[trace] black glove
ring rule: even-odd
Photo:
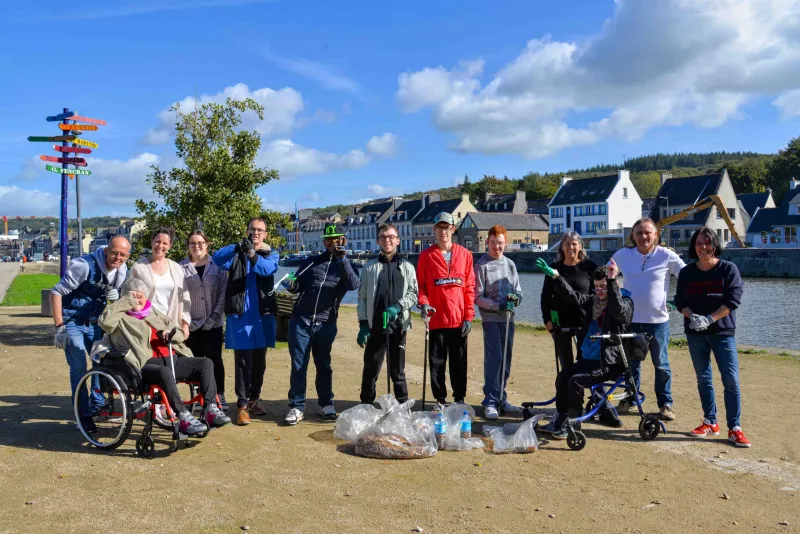
[[[252,239],[248,236],[241,241],[240,246],[241,250],[248,256],[253,249],[254,251],[254,245]]]

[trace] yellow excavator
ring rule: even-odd
[[[709,208],[715,206],[728,227],[732,236],[737,242],[741,248],[746,248],[745,243],[739,235],[735,228],[722,201],[718,195],[709,195],[709,196],[697,202],[691,206],[677,213],[661,219],[656,223],[657,229],[660,235],[662,228],[667,226],[672,223],[693,215],[698,212]]]

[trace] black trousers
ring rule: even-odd
[[[447,390],[445,380],[445,375],[448,358],[450,366],[450,381],[453,392],[453,397],[456,402],[463,401],[466,395],[467,385],[467,337],[461,337],[461,327],[430,330],[429,353],[431,380],[431,387],[433,395],[438,402],[445,403],[447,396]]]
[[[376,399],[376,383],[381,371],[383,362],[387,351],[385,334],[381,328],[373,328],[371,335],[365,347],[360,399],[362,403],[371,404]],[[393,384],[394,394],[397,400],[402,403],[408,400],[408,388],[404,372],[405,362],[405,354],[406,334],[399,327],[389,334],[389,374]]]
[[[624,369],[621,365],[603,368],[599,360],[580,359],[569,368],[561,370],[556,379],[556,409],[558,413],[566,414],[572,417],[578,417],[583,414],[584,398],[584,389],[607,380],[616,380],[622,373]]]
[[[207,330],[194,330],[186,341],[186,344],[192,352],[195,357],[207,357],[214,363],[214,374],[218,393],[225,393],[225,374],[224,363],[222,357],[223,329],[220,325],[220,327]]]
[[[263,384],[264,375],[266,368],[266,357],[267,347],[262,348],[242,350],[234,350],[235,368],[235,390],[237,397],[237,407],[241,408],[246,406],[249,400],[255,400],[259,398]]]
[[[153,384],[163,390],[171,407],[176,414],[184,410],[185,406],[178,391],[176,381],[186,380],[200,383],[200,391],[203,395],[206,406],[216,402],[217,391],[214,376],[213,362],[208,358],[175,357],[175,379],[173,379],[169,358],[150,358],[141,369],[143,382],[148,387]]]
[[[575,356],[573,346],[573,333],[567,333],[559,332],[552,335],[554,343],[556,356],[560,364],[562,370],[570,368],[575,361]],[[577,359],[581,359],[579,355]]]

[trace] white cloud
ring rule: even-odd
[[[614,15],[591,37],[579,43],[556,41],[549,37],[530,40],[520,54],[486,81],[483,61],[464,62],[453,68],[439,66],[399,75],[397,97],[401,109],[409,114],[429,107],[435,127],[454,136],[453,150],[491,154],[512,153],[531,158],[545,157],[567,147],[590,144],[611,136],[629,140],[637,139],[653,128],[689,125],[710,129],[743,117],[742,106],[749,101],[766,96],[778,97],[772,102],[786,116],[800,115],[800,2],[795,0],[616,0]],[[591,122],[577,122],[584,111],[601,117]]]
[[[267,87],[251,91],[245,83],[239,83],[232,86],[227,87],[217,94],[211,95],[203,95],[198,99],[192,96],[187,97],[177,103],[182,113],[191,113],[197,105],[201,105],[209,103],[224,103],[228,97],[238,100],[252,98],[264,107],[264,118],[260,120],[254,112],[246,112],[242,118],[242,127],[246,129],[252,129],[263,135],[277,135],[291,133],[298,123],[298,115],[303,111],[304,105],[301,94],[293,88],[286,87],[276,90]],[[142,140],[142,144],[163,144],[169,141],[174,132],[176,114],[167,107],[158,113],[159,124],[156,128],[150,129]]]
[[[381,137],[373,136],[367,143],[366,148],[369,153],[376,156],[387,157],[392,157],[395,153],[397,146],[397,137],[394,133],[386,132]]]
[[[0,186],[0,213],[10,216],[18,215],[27,216],[58,216],[60,212],[60,196],[52,193],[35,189],[25,189],[15,186]]]
[[[267,51],[264,55],[268,61],[276,64],[282,68],[303,77],[316,82],[331,90],[342,91],[353,93],[358,93],[360,89],[358,84],[350,78],[340,73],[334,68],[325,64],[302,58],[288,58],[279,56]]]
[[[800,89],[796,90],[790,91],[780,96],[771,103],[781,111],[781,116],[785,119],[795,117],[800,115]]]
[[[358,148],[342,154],[327,152],[303,146],[295,143],[289,139],[277,139],[266,144],[259,153],[256,159],[257,164],[278,170],[282,177],[293,177],[311,174],[318,174],[341,169],[357,169],[366,166],[376,157],[391,157],[396,136],[391,133],[387,133],[380,137],[374,137],[369,140],[365,149]]]

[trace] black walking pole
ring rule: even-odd
[[[427,385],[427,373],[428,361],[429,339],[429,320],[426,316],[423,320],[425,327],[424,350],[423,370],[422,393],[422,411],[425,411],[425,400]]]
[[[383,325],[385,336],[386,362],[387,384],[387,394],[391,393],[390,361],[390,334],[388,328],[388,312],[384,311],[383,314]]]

